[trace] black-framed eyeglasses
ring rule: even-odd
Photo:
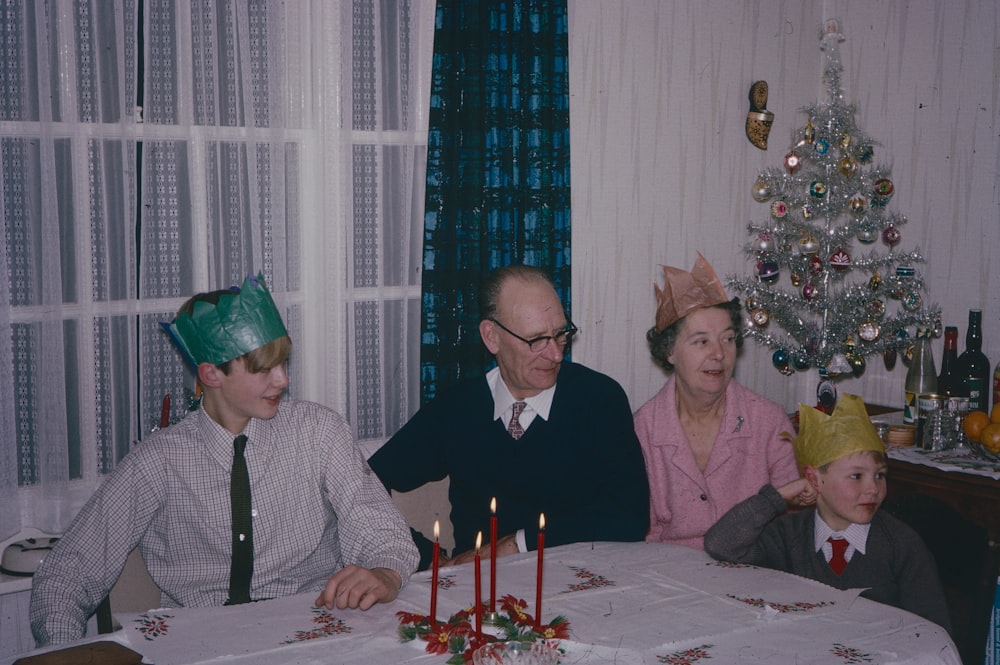
[[[550,342],[554,341],[559,347],[565,347],[580,330],[570,321],[563,330],[558,331],[555,335],[550,335],[540,336],[530,339],[524,338],[511,330],[494,318],[490,317],[488,320],[492,322],[509,334],[521,341],[527,344],[530,351],[535,353],[539,353],[548,347]]]

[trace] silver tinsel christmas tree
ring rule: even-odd
[[[727,279],[731,290],[742,295],[749,315],[745,335],[773,350],[772,363],[785,375],[817,368],[822,379],[862,374],[868,356],[881,355],[888,370],[894,366],[897,352],[907,352],[918,330],[940,335],[940,308],[925,304],[924,283],[914,266],[924,263],[919,251],[898,251],[907,218],[889,210],[894,188],[888,168],[875,164],[875,143],[855,122],[855,107],[845,103],[840,78],[842,67],[838,46],[844,39],[836,21],[828,21],[821,30],[820,44],[827,101],[803,108],[807,120],[794,134],[792,146],[781,165],[763,170],[752,186],[753,199],[768,206],[767,221],[748,223],[750,239],[744,250],[756,266],[752,275]]]

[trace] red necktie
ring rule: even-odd
[[[513,404],[513,414],[508,426],[508,432],[513,439],[517,440],[525,433],[519,421],[519,418],[526,406],[526,403],[522,401],[518,401]]]
[[[842,538],[836,538],[831,537],[827,539],[832,548],[832,555],[829,561],[830,568],[839,576],[846,567],[847,563],[845,556],[846,550],[849,544],[847,540]]]

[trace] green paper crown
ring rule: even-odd
[[[189,362],[195,367],[202,363],[219,365],[249,353],[274,340],[287,335],[287,331],[261,274],[255,277],[248,275],[240,288],[233,288],[230,293],[221,295],[216,304],[204,301],[195,302],[190,313],[182,312],[169,324],[161,324]]]

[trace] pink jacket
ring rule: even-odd
[[[737,503],[756,493],[765,483],[779,487],[799,477],[792,444],[780,436],[782,432],[793,432],[792,423],[779,405],[731,381],[726,392],[726,408],[719,434],[704,473],[698,467],[681,426],[677,412],[674,377],[670,377],[662,389],[634,414],[635,429],[644,455],[650,490],[650,530],[645,540],[680,544],[703,550],[703,535],[711,525]]]

